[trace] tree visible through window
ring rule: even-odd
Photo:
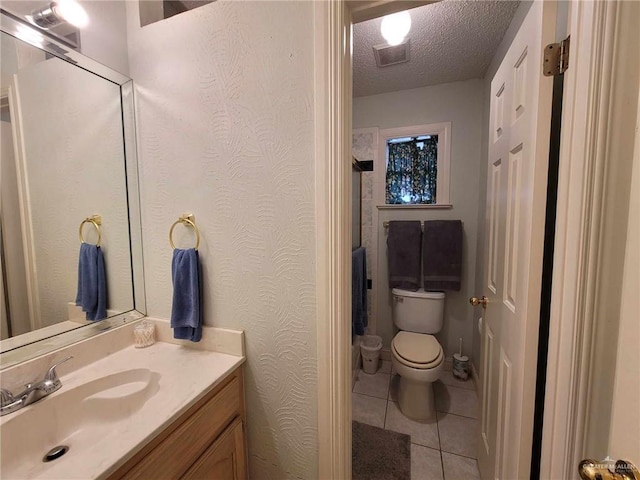
[[[386,195],[386,204],[436,204],[437,168],[438,135],[425,135],[423,136],[391,139],[387,141]]]

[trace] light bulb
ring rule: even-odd
[[[75,0],[56,0],[53,7],[56,14],[70,24],[80,28],[86,27],[89,22],[89,18],[84,8]]]
[[[404,11],[402,12],[398,12],[384,17],[381,24],[381,33],[390,46],[400,45],[408,33],[411,27],[411,18],[408,11]]]

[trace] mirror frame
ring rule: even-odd
[[[129,242],[131,257],[131,277],[133,289],[133,309],[88,325],[83,325],[58,335],[46,337],[10,350],[0,353],[0,370],[86,339],[121,325],[143,318],[146,314],[146,299],[144,281],[140,200],[135,121],[133,81],[128,77],[71,49],[64,43],[40,29],[0,8],[0,27],[2,32],[33,46],[75,66],[85,70],[119,86],[120,90],[123,131],[123,137],[129,225]],[[37,33],[43,39],[42,44],[31,38],[26,38],[18,32],[26,27]]]

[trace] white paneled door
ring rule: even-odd
[[[522,25],[492,81],[491,90],[486,225],[487,239],[484,258],[486,275],[483,294],[489,299],[483,317],[481,374],[482,380],[482,405],[478,459],[482,478],[511,480],[529,477],[531,457],[542,265],[553,78],[542,76],[543,46],[554,41],[556,22],[555,5],[551,2],[533,2]]]

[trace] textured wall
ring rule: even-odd
[[[314,165],[313,148],[313,6],[311,2],[216,2],[140,28],[136,2],[127,4],[130,72],[136,86],[142,206],[143,238],[148,314],[168,319],[171,311],[171,294],[169,228],[181,212],[193,212],[202,235],[200,250],[203,271],[205,324],[245,330],[247,352],[246,391],[251,478],[316,478],[317,470]],[[180,246],[192,245],[193,240],[186,228],[176,228],[176,243]]]
[[[17,75],[27,178],[37,273],[38,294],[43,327],[68,319],[67,301],[75,301],[77,289],[77,271],[79,247],[78,227],[85,218],[93,214],[103,215],[102,244],[106,265],[108,308],[124,312],[133,308],[125,176],[119,86],[58,59],[50,59],[21,69]],[[84,231],[86,242],[95,243],[97,239],[93,225],[85,225]]]
[[[393,220],[422,220],[461,219],[464,223],[463,279],[460,293],[446,291],[444,327],[437,336],[448,357],[458,350],[458,339],[463,336],[466,354],[470,354],[473,323],[472,309],[467,299],[474,294],[478,184],[481,156],[482,80],[478,79],[364,97],[355,98],[353,105],[353,128],[378,127],[382,129],[446,122],[452,122],[451,133],[450,196],[453,207],[449,209],[386,209],[378,211],[378,224],[373,226],[378,245],[378,272],[377,293],[377,334],[382,336],[384,348],[388,348],[395,332],[391,314],[391,297],[388,285],[386,249],[386,231],[382,226],[383,222]],[[375,170],[381,165],[374,165]]]
[[[127,49],[127,35],[126,2],[119,0],[82,1],[91,21],[88,27],[80,30],[81,40],[81,50],[83,54],[121,73],[128,75],[129,71]]]

